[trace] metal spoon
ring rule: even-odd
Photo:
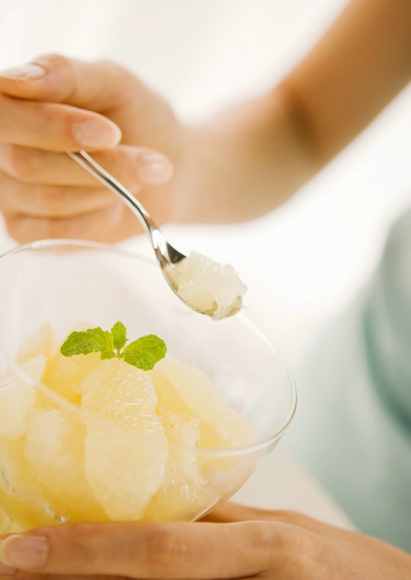
[[[184,303],[192,309],[203,314],[211,314],[202,311],[186,301],[178,294],[178,288],[171,274],[172,268],[187,257],[167,242],[165,237],[150,215],[136,198],[120,183],[110,174],[97,163],[89,154],[84,151],[77,152],[67,152],[68,156],[90,173],[118,196],[129,206],[133,213],[137,216],[149,235],[155,254],[160,266],[165,279],[171,288]]]
[[[234,286],[239,295],[234,295],[231,303],[219,305],[217,299],[212,301],[212,305],[205,303],[202,308],[188,301],[179,292],[179,270],[178,265],[187,257],[167,242],[165,237],[150,215],[141,204],[127,189],[105,170],[88,154],[84,151],[77,152],[67,152],[68,156],[90,173],[118,196],[127,204],[143,225],[149,235],[156,257],[159,263],[164,277],[170,287],[179,298],[190,308],[199,313],[207,315],[217,320],[231,316],[239,312],[242,306],[242,295],[246,291],[246,287],[236,275],[239,286]],[[212,261],[203,256],[204,260]],[[229,278],[225,279],[229,285]],[[218,266],[223,266],[213,262]]]

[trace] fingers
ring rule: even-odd
[[[202,521],[219,523],[238,522],[249,520],[260,521],[268,521],[282,523],[297,527],[311,532],[320,536],[342,539],[346,532],[340,528],[325,523],[299,512],[292,510],[266,510],[242,505],[231,502],[226,502],[208,514]]]
[[[29,242],[43,238],[77,238],[108,242],[115,242],[142,232],[137,219],[116,195],[104,187],[92,176],[66,155],[0,143],[0,209],[4,214],[7,229],[12,238],[20,242]],[[139,195],[149,211],[155,206],[169,213],[171,200],[163,191],[162,184],[168,181],[173,169],[167,158],[149,149],[126,146],[119,146],[93,155],[100,164],[121,181],[135,195]],[[165,220],[158,208],[154,216],[161,222]]]
[[[78,576],[72,575],[54,575],[33,573],[21,571],[18,570],[12,573],[2,575],[0,571],[0,579],[3,580],[57,580],[55,579],[62,580],[113,580],[113,576],[103,575],[95,576],[97,575],[91,576],[93,575],[84,576],[80,579]],[[115,580],[125,580],[125,577],[115,577]],[[12,576],[12,579],[9,577]]]
[[[206,515],[201,521],[205,522],[224,523],[231,523],[243,521],[248,519],[255,520],[260,520],[265,519],[263,510],[259,510],[259,509],[242,505],[227,501]]]
[[[0,171],[9,176],[23,183],[42,185],[50,185],[86,187],[96,187],[100,184],[96,179],[66,155],[3,143],[0,143]],[[173,168],[169,160],[164,156],[152,150],[145,148],[125,146],[118,146],[102,152],[93,152],[93,157],[98,163],[119,180],[135,195],[143,185],[153,184],[157,185],[168,181],[173,172]]]
[[[115,205],[89,213],[72,217],[60,218],[54,218],[34,217],[23,214],[4,212],[5,224],[10,237],[21,243],[26,243],[42,239],[81,239],[109,243],[114,243],[142,232],[142,228],[136,218],[119,199]]]
[[[105,61],[91,63],[67,58],[59,55],[51,54],[38,57],[28,64],[0,72],[0,91],[11,96],[38,101],[63,102],[74,106],[101,112],[117,107],[123,100],[130,97],[130,91],[134,91],[139,85],[139,81],[127,70],[113,63]]]
[[[90,575],[84,576],[80,579],[78,576],[72,575],[57,575],[41,574],[22,571],[17,570],[12,573],[4,574],[4,577],[0,570],[0,579],[4,580],[71,580],[115,580],[125,580],[125,577],[116,577],[105,575]],[[11,579],[10,576],[14,577]]]
[[[65,104],[43,103],[19,100],[0,93],[0,141],[30,147],[52,151],[78,150],[84,148],[91,150],[99,148],[103,149],[114,146],[121,140],[121,131],[112,121],[94,112],[80,110]]]
[[[30,218],[63,219],[76,217],[93,212],[100,211],[113,206],[118,202],[117,197],[107,189],[95,188],[84,188],[41,186],[34,186],[20,183],[0,174],[0,187],[3,191],[1,194],[0,207],[3,212],[19,214]]]
[[[99,65],[77,61],[55,56],[39,57],[39,64],[26,66],[21,70],[6,71],[0,79],[0,141],[52,151],[60,151],[98,148],[103,149],[116,145],[121,140],[121,131],[112,121],[96,113],[79,109],[87,102],[89,109],[98,110],[93,104],[96,99],[103,99],[105,103],[110,102],[110,95],[113,91],[123,93],[114,82],[115,72],[121,68],[108,63]],[[29,103],[22,99],[30,99]],[[129,78],[125,72],[123,76]],[[58,103],[65,101],[64,105]],[[112,74],[107,73],[112,70]]]
[[[44,237],[77,237],[109,242],[117,241],[139,233],[141,229],[136,219],[129,210],[109,201],[110,192],[103,192],[99,183],[63,153],[85,149],[92,153],[96,160],[135,195],[139,195],[158,223],[169,221],[173,210],[174,190],[169,181],[173,171],[169,158],[180,161],[182,146],[182,127],[167,104],[139,82],[130,72],[110,62],[86,63],[55,55],[44,55],[22,68],[0,72],[0,210],[3,210],[7,228],[11,236],[19,241],[31,241]],[[131,147],[141,143],[146,147]],[[163,151],[168,155],[159,154],[157,150]]]
[[[267,568],[271,530],[267,530],[266,523],[257,524],[253,522],[227,525],[141,522],[139,523],[77,524],[40,529],[21,535],[9,537],[0,545],[0,558],[8,566],[44,574],[68,575],[73,574],[123,576],[141,579],[183,579],[242,578],[255,575]]]

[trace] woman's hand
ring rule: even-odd
[[[39,57],[27,66],[0,72],[0,210],[4,215],[9,233],[18,241],[25,242],[48,237],[78,237],[111,242],[131,236],[140,230],[138,221],[121,201],[69,158],[64,151],[85,149],[93,154],[96,160],[137,195],[159,223],[172,219],[174,201],[170,179],[181,152],[182,128],[169,106],[128,71],[110,62],[88,63],[53,55]]]
[[[177,121],[169,105],[146,87],[131,73],[111,62],[87,63],[56,56],[43,56],[21,69],[0,73],[0,210],[4,214],[9,232],[20,242],[46,237],[81,237],[107,241],[123,239],[139,231],[138,221],[123,203],[103,188],[62,152],[68,150],[85,149],[139,197],[158,223],[169,221],[227,223],[253,219],[272,210],[291,196],[357,135],[410,80],[411,62],[411,4],[409,0],[374,1],[370,0],[352,0],[318,44],[284,79],[266,94],[231,107],[197,127],[187,127]]]
[[[388,544],[362,535],[330,526],[296,512],[265,511],[228,503],[217,509],[200,523],[185,523],[159,522],[70,524],[33,530],[18,536],[10,536],[0,546],[0,557],[10,568],[1,568],[0,573],[14,574],[18,580],[37,580],[55,575],[72,578],[76,575],[92,577],[123,577],[137,579],[192,579],[259,578],[289,580],[343,580],[357,578],[364,580],[408,580],[411,576],[411,556]]]

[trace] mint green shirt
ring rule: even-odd
[[[392,229],[379,267],[365,290],[330,326],[295,373],[299,399],[299,407],[293,424],[283,440],[283,445],[316,476],[363,532],[385,540],[411,552],[411,211],[398,221]]]

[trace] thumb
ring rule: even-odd
[[[0,92],[10,96],[26,99],[58,103],[62,102],[66,104],[103,113],[118,106],[130,94],[130,90],[140,84],[138,80],[133,74],[117,64],[108,61],[92,62],[87,62],[53,54],[39,56],[26,65],[0,71]]]

